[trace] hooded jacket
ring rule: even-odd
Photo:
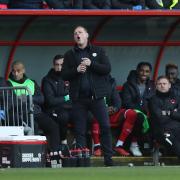
[[[68,102],[66,102],[64,96],[69,95],[69,83],[63,80],[61,76],[61,72],[55,72],[54,69],[50,69],[50,70],[47,75],[43,78],[42,83],[42,89],[45,99],[45,109],[48,111],[57,110],[55,109],[64,108],[70,106],[70,101]]]
[[[137,109],[146,112],[148,112],[148,103],[149,99],[153,96],[155,91],[154,82],[148,79],[145,85],[145,90],[143,95],[141,98],[140,93],[138,88],[137,77],[138,79],[136,70],[133,70],[132,72],[131,70],[127,79],[127,81],[123,86],[122,97],[123,107],[127,109]]]

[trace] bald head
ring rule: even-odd
[[[12,65],[12,74],[14,78],[14,79],[18,81],[22,79],[25,73],[25,69],[24,64],[20,61],[15,61]]]

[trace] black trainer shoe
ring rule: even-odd
[[[104,165],[105,167],[109,167],[114,166],[113,162],[114,161],[110,158],[104,160]]]

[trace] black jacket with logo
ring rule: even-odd
[[[167,131],[174,128],[180,127],[180,98],[176,96],[171,92],[165,93],[161,93],[157,91],[156,90],[156,93],[150,100],[149,104],[149,108],[152,124],[153,129],[158,132],[161,131]],[[164,111],[164,113],[161,112]]]
[[[71,104],[68,103],[70,102],[65,102],[64,97],[65,96],[69,94],[69,83],[64,81],[61,76],[61,72],[55,72],[54,69],[51,69],[45,77],[43,78],[42,83],[42,89],[45,99],[45,108],[47,111],[58,110],[59,108],[63,108]]]
[[[108,82],[107,77],[108,76],[111,70],[111,66],[108,58],[105,52],[102,48],[96,46],[90,45],[88,49],[88,57],[91,61],[91,65],[89,66],[87,70],[90,84],[92,92],[91,91],[92,95],[95,99],[106,97],[108,93],[107,86],[108,88]],[[84,75],[85,74],[77,72],[77,68],[81,61],[79,54],[80,52],[75,48],[70,50],[65,54],[63,67],[62,70],[62,76],[64,80],[68,80],[70,83],[70,97],[74,100],[78,99],[80,95],[81,80],[83,79]]]

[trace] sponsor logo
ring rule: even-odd
[[[35,157],[34,153],[22,153],[22,161],[23,163],[28,162],[41,162],[41,155],[42,157],[41,152],[40,154],[39,152],[37,157]]]

